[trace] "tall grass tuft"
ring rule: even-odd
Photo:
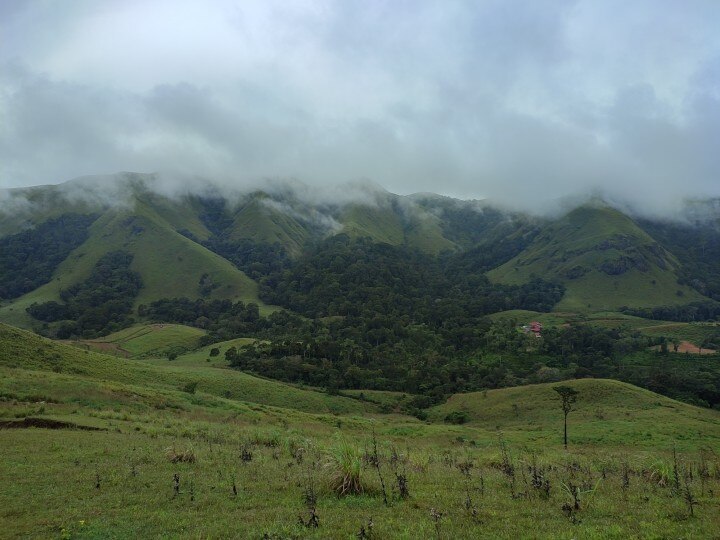
[[[362,459],[360,453],[357,448],[353,446],[345,440],[340,440],[331,450],[330,459],[327,465],[330,472],[330,488],[340,497],[350,495],[362,494],[365,490],[362,480]]]

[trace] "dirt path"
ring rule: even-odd
[[[686,341],[682,341],[679,346],[678,353],[682,353],[701,354],[706,355],[711,354],[715,354],[717,351],[710,349],[704,349],[700,350],[697,346],[691,343]],[[668,348],[674,352],[674,348],[671,344]]]

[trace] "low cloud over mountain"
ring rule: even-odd
[[[201,175],[230,186],[256,185],[261,178],[294,178],[320,188],[366,178],[400,194],[429,191],[464,197],[486,198],[534,210],[561,196],[591,192],[622,201],[647,213],[670,213],[682,197],[720,196],[720,38],[716,30],[720,7],[716,2],[608,2],[572,1],[435,3],[277,2],[239,3],[221,0],[208,5],[176,1],[49,4],[42,2],[11,3],[0,7],[0,29],[5,37],[0,59],[0,187],[55,183],[80,175],[121,170],[165,171],[177,190],[196,189],[192,175]]]

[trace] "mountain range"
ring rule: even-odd
[[[272,182],[262,189],[230,190],[209,185],[201,190],[169,190],[158,175],[124,173],[102,177],[86,177],[55,185],[6,190],[0,194],[0,321],[32,329],[38,322],[26,311],[32,304],[63,301],[63,292],[87,280],[105,254],[121,251],[130,255],[129,270],[138,274],[142,284],[132,304],[132,309],[164,298],[219,299],[257,303],[265,315],[278,308],[261,299],[259,281],[267,272],[267,266],[285,268],[322,250],[323,242],[341,235],[418,254],[432,260],[453,261],[470,273],[486,275],[493,284],[522,285],[538,278],[563,285],[565,291],[554,310],[580,312],[683,305],[720,299],[720,206],[717,201],[701,201],[685,205],[674,220],[651,219],[630,215],[596,198],[554,216],[535,216],[494,206],[490,201],[460,200],[433,194],[395,195],[369,183],[349,186],[343,197],[333,197],[299,184]]]

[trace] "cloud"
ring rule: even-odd
[[[720,196],[720,37],[713,23],[720,18],[718,2],[614,1],[566,0],[454,2],[236,2],[221,0],[207,4],[185,1],[73,2],[70,7],[40,0],[1,6],[0,29],[9,44],[0,54],[0,187],[55,183],[77,176],[121,171],[163,172],[164,190],[178,192],[198,190],[206,177],[239,191],[266,178],[299,179],[321,192],[364,197],[338,185],[365,178],[399,194],[427,191],[463,197],[484,198],[540,211],[564,196],[594,192],[658,214],[672,212],[681,197]]]

